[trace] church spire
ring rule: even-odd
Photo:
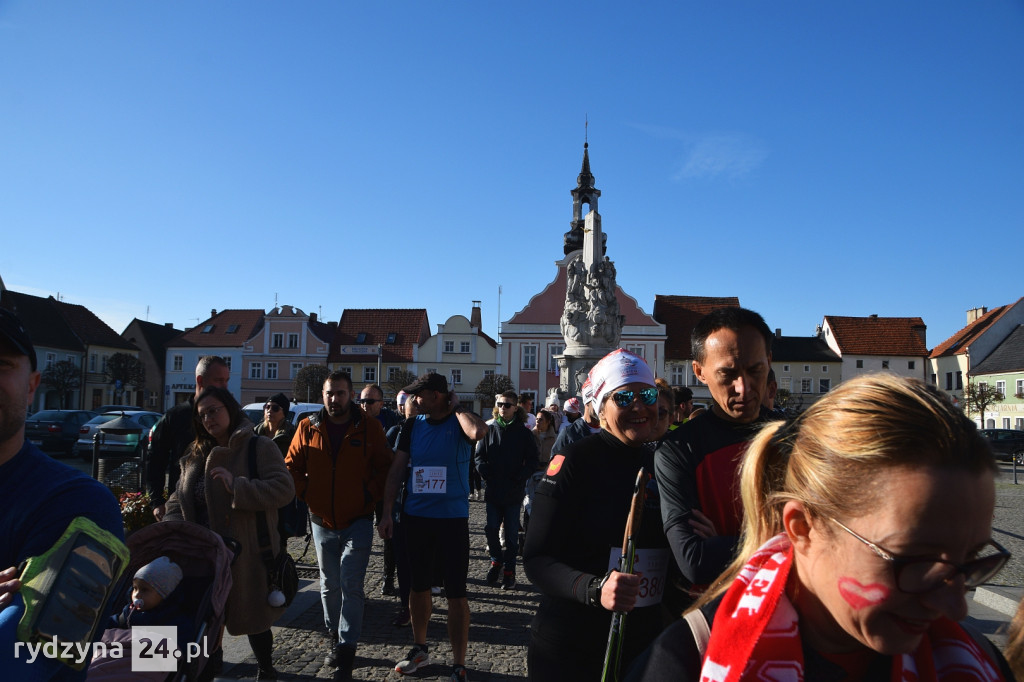
[[[589,144],[585,141],[581,171],[577,179],[577,187],[570,191],[573,198],[573,217],[570,231],[564,234],[564,245],[563,250],[566,255],[572,252],[583,248],[584,228],[586,213],[598,210],[598,199],[602,192],[595,188],[595,178],[591,172],[588,148]],[[588,208],[587,212],[582,211],[585,203]]]

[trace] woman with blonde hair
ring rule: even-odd
[[[805,680],[1012,680],[1004,660],[985,638],[957,623],[967,615],[965,591],[990,579],[1004,566],[1010,554],[990,537],[994,501],[994,458],[972,422],[941,392],[919,380],[875,373],[844,382],[791,423],[773,422],[765,426],[748,448],[739,475],[744,511],[743,539],[739,555],[683,620],[673,625],[653,644],[645,667],[633,670],[631,679],[716,680],[770,679]]]

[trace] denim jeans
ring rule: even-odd
[[[355,647],[360,637],[365,600],[364,581],[371,549],[373,528],[371,518],[357,520],[347,528],[338,530],[328,529],[313,523],[313,538],[320,570],[321,594],[325,625],[329,633],[337,632],[339,644]]]
[[[509,505],[500,505],[488,502],[486,506],[486,518],[485,533],[491,562],[503,563],[504,571],[514,571],[516,563],[516,557],[518,549],[518,535],[520,527],[520,515],[521,502]],[[499,528],[504,522],[506,547],[501,558],[501,545],[499,535]]]

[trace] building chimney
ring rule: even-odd
[[[470,323],[471,327],[475,328],[479,331],[482,327],[480,301],[472,301],[473,306],[471,314]]]
[[[317,313],[310,313],[309,315],[309,319],[310,323],[316,323],[317,321]]]
[[[164,325],[166,328],[173,329],[173,323],[169,322],[164,324]]]
[[[215,309],[211,309],[211,318],[216,316],[217,314],[217,310]]]
[[[988,312],[987,307],[979,307],[968,310],[966,314],[967,316],[967,323],[969,324],[979,319]]]
[[[922,324],[923,325],[916,325],[912,327],[913,331],[917,333],[921,339],[923,344],[927,347],[926,336],[926,332],[927,326]]]
[[[871,314],[870,317],[870,319],[878,319],[878,314]]]
[[[776,338],[781,338],[781,328],[776,328],[775,333]]]

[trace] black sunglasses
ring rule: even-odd
[[[517,404],[514,403],[502,402],[496,402],[495,404],[497,408],[513,407]]]
[[[282,410],[281,406],[273,403],[269,403],[264,405],[264,410],[269,410],[273,413],[275,413]]]
[[[643,405],[649,406],[656,403],[658,396],[658,389],[654,387],[649,387],[638,392],[632,390],[618,391],[611,396],[616,405],[621,408],[629,408],[632,404],[637,396]]]
[[[370,398],[361,399],[357,400],[357,403],[362,404],[368,405],[372,405],[378,402],[382,402],[382,400]]]

